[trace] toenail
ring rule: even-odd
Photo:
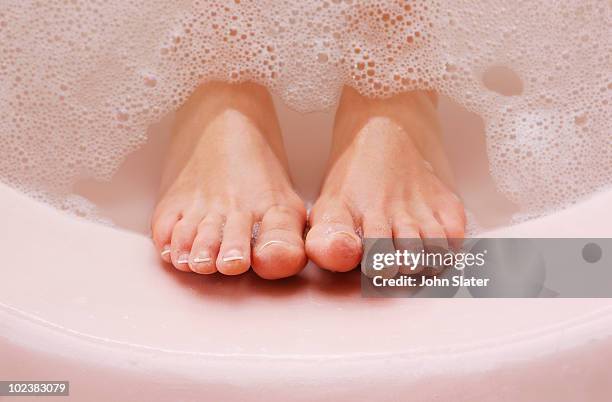
[[[189,254],[187,253],[182,253],[184,254],[180,254],[177,260],[177,264],[188,264],[189,260]]]
[[[234,261],[243,260],[244,258],[239,250],[231,250],[227,252],[223,255],[222,261],[225,262],[229,262]]]
[[[195,257],[190,261],[189,266],[192,271],[203,274],[208,274],[213,273],[217,270],[214,269],[210,270],[212,259],[209,253],[205,251],[201,252]]]
[[[357,234],[346,231],[336,231],[329,234],[330,235],[340,235],[344,237],[350,238],[352,241],[356,241],[356,235]]]
[[[194,258],[192,262],[195,264],[206,263],[211,262],[212,259],[211,258],[207,253],[202,253],[195,257]]]
[[[165,245],[167,246],[164,246],[161,252],[161,256],[163,257],[170,254],[171,252],[170,246],[169,245]]]
[[[269,246],[275,244],[290,246],[290,244],[284,241],[276,240],[270,240],[259,247],[257,251],[260,252],[262,251]]]

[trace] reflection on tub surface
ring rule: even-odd
[[[158,393],[149,400],[167,400],[172,385],[189,379],[191,386],[180,389],[188,394],[201,386],[211,395],[226,400],[249,398],[253,383],[274,394],[276,400],[288,400],[287,389],[302,389],[303,383],[328,384],[325,391],[331,395],[363,396],[366,377],[371,390],[396,386],[396,391],[452,370],[455,374],[447,389],[457,389],[456,379],[477,370],[487,370],[503,385],[513,383],[501,374],[519,358],[531,362],[524,374],[532,367],[551,367],[560,357],[593,340],[572,364],[584,371],[560,371],[555,378],[564,383],[567,375],[579,389],[588,383],[605,393],[610,385],[601,379],[601,365],[612,348],[606,343],[612,331],[611,301],[605,300],[488,300],[360,299],[357,273],[330,274],[310,265],[302,275],[284,282],[267,282],[249,274],[233,279],[184,273],[163,266],[146,236],[72,218],[3,186],[0,190],[0,208],[7,214],[3,227],[3,243],[8,251],[0,268],[0,305],[1,353],[12,361],[9,373],[46,378],[57,372],[78,383],[75,395],[107,395],[81,370],[119,384],[130,379],[158,384],[150,388]],[[606,212],[612,195],[607,193],[578,207],[504,231],[507,235],[547,236],[552,232],[578,236],[570,227],[592,236],[609,236],[612,225]],[[420,389],[425,400],[432,395],[426,386]],[[7,378],[6,366],[0,364],[0,375]],[[317,390],[303,395],[319,395]],[[440,384],[439,393],[448,390]]]

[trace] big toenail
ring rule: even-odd
[[[347,237],[354,241],[355,241],[356,234],[346,231],[336,231],[329,234],[332,235],[340,235],[344,237]]]
[[[274,244],[285,245],[290,245],[287,242],[278,240],[270,240],[259,247],[258,250],[260,252],[264,250],[267,247]]]
[[[244,258],[239,250],[231,250],[227,252],[223,255],[222,261],[225,262],[229,262],[234,261],[243,260]]]
[[[170,254],[171,252],[170,246],[169,245],[165,245],[167,246],[164,246],[161,252],[161,256],[163,257]]]
[[[184,253],[180,255],[179,256],[177,260],[177,264],[188,264],[189,260],[189,254],[185,253]]]

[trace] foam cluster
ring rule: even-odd
[[[584,197],[612,183],[612,155],[611,126],[612,76],[611,5],[609,1],[563,0],[548,2],[493,0],[427,0],[421,1],[301,0],[3,0],[0,10],[0,131],[3,142],[0,152],[0,179],[42,200],[83,215],[91,213],[81,199],[71,194],[72,183],[81,178],[109,179],[124,156],[146,141],[146,128],[179,105],[205,80],[254,81],[265,85],[295,109],[305,112],[333,107],[344,85],[352,86],[367,96],[382,97],[413,89],[434,89],[484,117],[491,170],[502,192],[522,207],[523,214],[537,215]],[[497,68],[515,85],[491,84],[486,80]]]

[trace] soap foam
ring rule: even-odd
[[[0,150],[0,179],[34,197],[83,216],[94,217],[94,209],[71,191],[74,182],[84,177],[108,181],[124,157],[146,141],[146,128],[180,105],[200,83],[214,79],[232,82],[253,81],[263,84],[293,108],[303,112],[328,109],[336,103],[343,85],[350,85],[366,96],[385,97],[406,90],[434,89],[484,118],[491,171],[501,191],[520,206],[523,217],[537,216],[580,199],[612,183],[612,150],[610,132],[612,89],[611,3],[605,0],[540,2],[484,0],[476,3],[465,0],[391,1],[328,0],[324,1],[236,0],[211,1],[125,0],[4,0],[0,15],[0,131],[4,143]],[[506,82],[489,82],[496,71],[503,72]]]

